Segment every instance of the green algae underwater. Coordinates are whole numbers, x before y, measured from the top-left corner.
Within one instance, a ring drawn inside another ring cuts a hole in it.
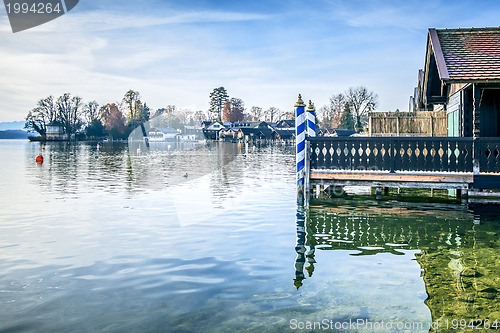
[[[428,332],[463,331],[476,331],[480,329],[497,329],[500,325],[500,223],[498,215],[500,206],[492,205],[461,205],[446,197],[445,193],[438,193],[437,200],[429,197],[425,200],[420,196],[415,202],[408,196],[406,202],[394,200],[395,196],[390,196],[391,200],[379,201],[373,200],[373,196],[366,196],[361,200],[352,196],[327,200],[313,200],[309,208],[305,210],[305,246],[317,250],[329,252],[338,250],[351,251],[350,256],[375,256],[386,253],[402,256],[409,251],[414,250],[414,258],[422,269],[420,274],[425,284],[425,304],[432,314]],[[306,272],[314,271],[314,267],[321,264],[314,261],[305,268]]]

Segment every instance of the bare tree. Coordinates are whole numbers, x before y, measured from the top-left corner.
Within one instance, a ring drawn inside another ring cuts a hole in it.
[[[356,122],[356,129],[359,130],[366,124],[366,116],[368,112],[375,110],[378,104],[378,96],[374,92],[368,91],[365,87],[361,86],[356,88],[349,88],[347,92],[345,93],[346,101],[349,105],[352,113],[355,118]]]
[[[337,94],[330,97],[330,102],[328,106],[323,106],[318,110],[318,114],[321,120],[320,123],[321,127],[326,128],[336,128],[339,126],[346,102],[346,97],[342,94]]]
[[[261,107],[253,106],[250,110],[250,115],[253,121],[258,121],[262,119],[263,115],[263,111]]]
[[[84,105],[83,110],[83,114],[84,112],[86,122],[90,124],[91,123],[95,120],[99,118],[100,112],[99,105],[96,101],[92,101]]]
[[[57,111],[53,96],[49,96],[49,97],[39,100],[36,108],[32,109],[28,114],[26,118],[25,128],[29,131],[33,131],[38,133],[42,136],[46,136],[46,125],[51,122],[57,120]]]
[[[133,126],[136,126],[145,122],[149,120],[150,112],[149,107],[144,103],[142,103],[140,93],[134,90],[130,90],[126,92],[122,101],[124,103],[127,110],[127,122]]]
[[[76,96],[72,97],[70,93],[65,93],[57,99],[56,104],[58,114],[57,119],[62,125],[64,127],[65,133],[70,134],[68,135],[75,134],[81,127],[83,122],[81,118],[82,114],[82,101],[81,97]]]
[[[281,118],[281,119],[286,120],[294,120],[295,118],[295,112],[294,110],[290,110],[292,111],[284,112],[282,113]]]
[[[196,111],[194,115],[194,121],[206,121],[208,118],[204,112],[200,110],[198,111]]]
[[[266,119],[266,121],[273,122],[277,120],[279,120],[279,118],[281,114],[281,110],[275,107],[270,107],[269,109],[265,111]]]
[[[178,118],[181,120],[182,124],[186,125],[189,123],[193,116],[193,111],[187,108],[181,108],[177,113]]]

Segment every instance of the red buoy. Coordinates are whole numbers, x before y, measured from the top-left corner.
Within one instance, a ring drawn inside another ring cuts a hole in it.
[[[40,153],[36,158],[36,163],[38,164],[42,164],[44,159],[42,155]]]

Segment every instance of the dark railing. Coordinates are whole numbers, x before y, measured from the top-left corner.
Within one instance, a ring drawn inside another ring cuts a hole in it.
[[[474,157],[481,173],[500,173],[500,138],[481,138],[477,139],[469,138],[443,137],[407,137],[403,138],[385,137],[316,137],[307,139],[310,143],[310,169],[321,169],[355,171],[384,171],[395,172],[399,171],[432,172],[473,172]]]
[[[479,169],[481,173],[500,173],[500,138],[481,138],[475,140],[475,155],[479,165]]]

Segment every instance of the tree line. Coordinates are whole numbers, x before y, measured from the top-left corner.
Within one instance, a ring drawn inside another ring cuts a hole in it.
[[[350,88],[344,93],[335,94],[331,97],[328,105],[321,107],[318,111],[319,124],[321,128],[338,128],[355,130],[359,132],[366,127],[368,120],[368,112],[374,111],[378,105],[378,96],[372,91],[368,91],[366,87],[361,86],[354,88]]]
[[[350,88],[344,93],[334,94],[330,99],[329,105],[325,105],[317,111],[317,122],[320,128],[332,129],[337,128],[350,129],[358,131],[362,131],[367,126],[368,113],[375,110],[378,105],[378,96],[372,91],[368,91],[366,87],[361,86],[354,88]],[[232,122],[243,121],[257,121],[262,120],[273,122],[285,119],[295,119],[294,111],[284,112],[275,107],[271,107],[264,111],[261,107],[254,106],[250,108],[248,113],[245,112],[244,103],[240,98],[229,98],[226,90],[223,86],[213,90],[210,96],[210,107],[209,111],[213,120]]]
[[[223,87],[217,87],[209,95],[210,101],[209,116],[210,120],[228,122],[253,121],[262,121],[275,122],[284,119],[294,119],[294,111],[285,112],[276,107],[270,107],[264,111],[262,107],[253,106],[247,111],[244,103],[242,99],[234,97],[229,97],[227,90]]]
[[[243,100],[235,97],[230,97],[224,87],[217,87],[209,95],[209,107],[208,112],[198,111],[193,112],[189,109],[179,109],[174,105],[168,105],[152,113],[148,105],[142,101],[139,92],[132,90],[127,91],[120,103],[109,103],[101,106],[95,101],[84,103],[82,98],[66,93],[56,98],[49,96],[38,101],[37,106],[27,113],[25,127],[30,132],[36,132],[42,137],[46,136],[48,124],[58,124],[69,137],[80,138],[100,138],[109,137],[113,139],[125,139],[135,127],[150,120],[154,120],[154,126],[181,129],[186,125],[194,125],[195,122],[208,121],[236,122],[243,121],[261,121],[276,122],[283,119],[294,119],[294,109],[285,112],[275,107],[270,107],[266,110],[257,106],[253,106],[247,111]],[[361,130],[367,123],[367,113],[376,109],[378,102],[378,96],[364,87],[348,88],[345,93],[333,95],[330,99],[330,103],[319,109],[317,113],[318,124],[322,128],[341,128]]]
[[[97,138],[110,137],[114,139],[122,139],[128,137],[129,133],[139,124],[149,120],[150,114],[149,107],[141,101],[140,95],[137,91],[129,90],[123,98],[121,103],[110,103],[101,106],[95,101],[84,103],[81,97],[73,96],[69,93],[65,93],[57,98],[50,96],[39,100],[36,107],[29,111],[25,119],[26,120],[25,127],[29,132],[35,132],[44,137],[47,135],[47,125],[56,125],[60,126],[68,137],[81,138]]]

